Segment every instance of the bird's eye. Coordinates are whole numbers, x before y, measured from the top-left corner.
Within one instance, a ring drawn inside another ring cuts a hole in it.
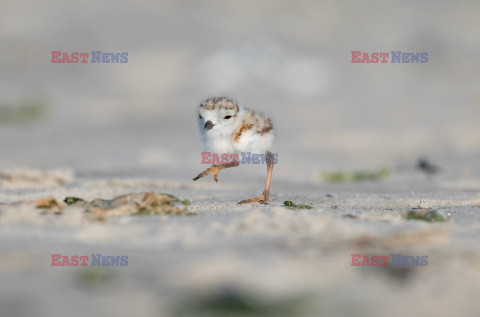
[[[202,116],[199,114],[198,118],[202,119]]]
[[[223,118],[225,119],[229,119],[233,116],[228,115]]]

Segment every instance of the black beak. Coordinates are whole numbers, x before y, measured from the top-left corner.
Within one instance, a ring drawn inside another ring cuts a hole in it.
[[[214,125],[211,121],[207,121],[204,126],[204,130],[208,130],[212,129]]]

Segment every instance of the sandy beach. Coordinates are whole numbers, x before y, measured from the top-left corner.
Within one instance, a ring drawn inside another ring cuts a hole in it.
[[[200,183],[185,181],[172,182],[152,179],[72,177],[68,171],[56,171],[63,184],[18,188],[2,185],[0,215],[2,291],[2,311],[7,315],[82,315],[84,306],[94,308],[96,313],[109,316],[127,316],[140,313],[145,316],[304,315],[386,315],[425,314],[474,316],[478,310],[474,299],[480,292],[475,280],[479,278],[479,193],[474,182],[459,183],[426,179],[408,182],[403,179],[378,182],[335,184],[323,183],[293,186],[289,183],[275,182],[272,202],[268,205],[238,205],[236,201],[254,193],[249,183],[233,181],[227,173],[222,174],[223,182],[215,184],[210,179]],[[152,215],[133,215],[110,216],[102,222],[89,219],[84,209],[77,207],[66,209],[60,214],[42,214],[39,209],[27,204],[11,207],[10,203],[52,196],[59,201],[70,195],[90,200],[98,197],[109,199],[122,194],[143,192],[169,193],[191,201],[187,208],[196,216]],[[52,266],[51,254],[128,256],[128,266]],[[352,254],[391,256],[397,254],[428,257],[428,266],[352,266]],[[449,221],[435,223],[406,219],[405,214],[420,206],[443,214]],[[285,199],[308,204],[312,209],[291,210],[284,206]]]

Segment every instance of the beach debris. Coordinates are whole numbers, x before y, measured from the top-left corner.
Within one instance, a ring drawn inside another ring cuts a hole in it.
[[[27,202],[27,204],[34,205],[36,208],[41,210],[41,215],[53,214],[56,215],[61,215],[67,212],[69,208],[80,208],[84,210],[86,219],[94,221],[105,222],[109,216],[117,216],[130,215],[134,216],[141,215],[172,215],[187,216],[196,215],[196,213],[191,212],[186,209],[186,205],[191,202],[188,200],[181,200],[172,195],[166,194],[158,194],[151,192],[143,192],[139,193],[133,193],[119,196],[109,200],[97,198],[89,202],[81,198],[70,196],[64,199],[64,204],[58,201],[53,197],[50,196]],[[20,206],[24,203],[16,203],[12,206]]]
[[[383,167],[375,171],[356,171],[346,172],[342,171],[326,172],[323,173],[321,178],[325,181],[335,183],[351,182],[370,181],[378,181],[386,179],[390,174],[390,172],[388,168]]]
[[[34,201],[36,208],[41,209],[46,213],[60,214],[61,212],[65,207],[64,205],[60,203],[53,197],[44,197]]]
[[[312,207],[308,205],[304,204],[298,204],[294,203],[291,201],[284,201],[284,205],[288,208],[291,209],[312,209]]]
[[[438,212],[438,211],[434,209],[430,209],[412,208],[406,215],[406,219],[409,220],[422,220],[428,222],[443,222],[448,220],[449,219]]]
[[[254,294],[228,286],[224,287],[220,286],[218,291],[212,291],[199,294],[192,292],[188,298],[177,303],[174,307],[176,315],[183,316],[209,316],[213,317],[228,316],[298,316],[305,315],[305,311],[313,302],[313,298],[307,294],[294,294],[287,296],[266,297],[261,294]]]
[[[426,158],[424,157],[422,157],[418,159],[416,167],[421,171],[427,174],[428,175],[432,175],[439,172],[441,170],[440,167],[439,167],[432,163]]]
[[[381,272],[385,274],[389,277],[395,280],[400,282],[404,282],[409,279],[414,275],[415,271],[413,267],[388,265],[386,266],[380,266],[379,268]]]
[[[430,206],[426,200],[425,199],[421,199],[418,204],[418,209],[429,209],[430,207]]]
[[[66,197],[64,200],[64,202],[68,205],[73,205],[77,203],[78,202],[84,202],[86,201],[82,199],[77,197]]]
[[[47,99],[42,96],[37,96],[24,99],[17,102],[9,103],[4,102],[0,104],[0,123],[5,124],[27,124],[34,123],[41,120],[46,116],[48,108],[48,103]]]
[[[185,207],[181,208],[174,205],[174,202],[182,203],[182,201],[173,195],[165,194],[156,194],[152,192],[145,192],[141,193],[135,193],[119,196],[111,200],[97,199],[90,202],[86,202],[81,200],[76,201],[75,205],[83,206],[87,211],[100,216],[104,214],[108,216],[133,215],[146,215],[155,214],[178,215],[195,215],[195,213],[189,212]]]
[[[78,272],[76,276],[78,284],[84,286],[93,287],[97,287],[103,285],[109,284],[116,279],[117,276],[112,272],[104,269],[98,268],[93,268],[95,267],[90,268],[86,267],[88,268],[83,268]]]
[[[160,193],[160,195],[165,195],[172,199],[172,202],[178,202],[182,204],[187,206],[191,205],[191,204],[190,200],[187,199],[181,200],[177,197],[173,195],[165,193]]]

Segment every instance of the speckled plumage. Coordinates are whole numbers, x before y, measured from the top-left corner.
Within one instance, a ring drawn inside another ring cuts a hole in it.
[[[274,138],[274,132],[271,120],[265,116],[244,108],[239,105],[234,101],[225,97],[216,97],[207,100],[200,104],[197,109],[199,129],[204,145],[206,151],[219,156],[226,154],[238,154],[241,152],[249,152],[252,154],[265,154],[266,159],[267,175],[265,187],[263,192],[260,196],[250,199],[240,201],[241,204],[259,202],[265,204],[269,202],[270,187],[274,165],[274,156],[270,151]],[[218,174],[220,170],[239,166],[239,162],[235,160],[225,163],[211,165],[192,180],[196,181],[213,172],[214,180],[218,183]]]
[[[274,140],[274,132],[271,120],[265,116],[239,106],[235,101],[225,97],[217,97],[206,100],[197,108],[199,128],[206,151],[219,154],[230,153],[249,152],[263,154],[270,150]],[[210,121],[213,127],[206,130],[205,125]]]

